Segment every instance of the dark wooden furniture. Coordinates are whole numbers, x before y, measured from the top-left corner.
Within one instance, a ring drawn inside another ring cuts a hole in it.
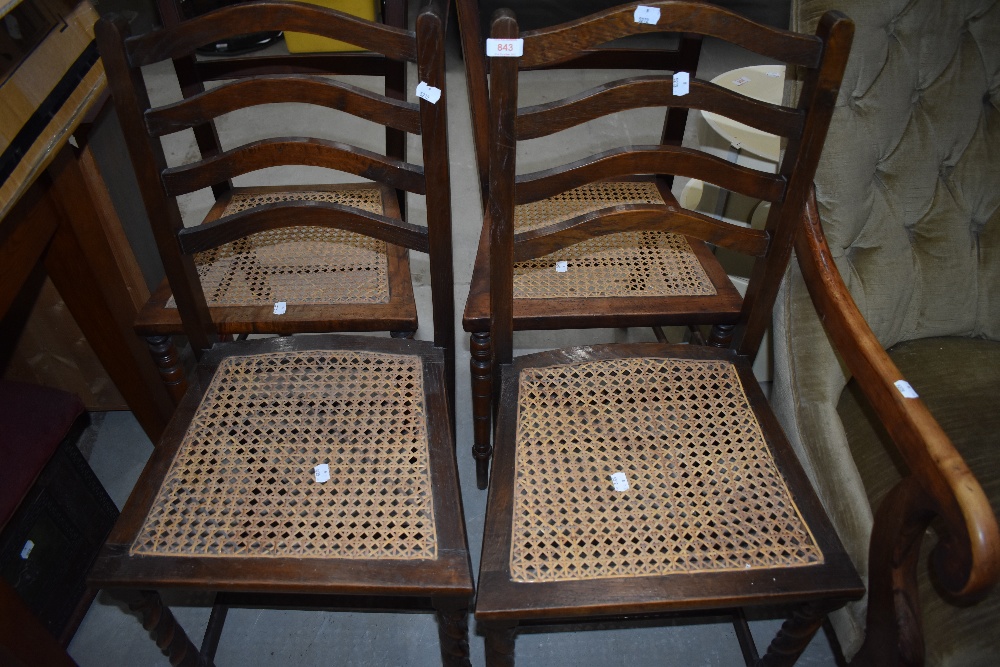
[[[18,382],[0,381],[0,516],[0,576],[13,588],[35,615],[63,646],[68,644],[91,604],[96,592],[86,586],[86,576],[92,562],[118,516],[118,510],[78,449],[77,440],[89,421],[80,399],[75,395],[55,389]]]
[[[751,367],[811,191],[811,184],[853,36],[853,23],[837,13],[826,14],[815,37],[763,27],[726,10],[685,2],[654,2],[662,14],[656,26],[634,21],[635,3],[523,36],[523,57],[490,60],[492,146],[489,196],[491,329],[495,361],[503,374],[497,422],[495,467],[490,485],[475,617],[486,635],[488,664],[513,664],[514,635],[521,624],[600,621],[709,609],[768,607],[791,609],[791,616],[761,659],[741,617],[736,615],[737,632],[747,663],[784,664],[793,663],[830,611],[863,594],[863,586],[752,374]],[[560,350],[513,358],[513,264],[587,238],[632,229],[671,229],[755,257],[749,290],[729,339],[704,346],[652,344],[608,345]],[[579,51],[627,35],[651,31],[694,32],[725,40],[802,68],[806,79],[796,108],[766,105],[692,78],[689,94],[673,98],[671,77],[616,82],[591,93],[526,111],[516,109],[520,68],[569,59]],[[534,126],[548,127],[648,103],[653,91],[673,105],[711,110],[789,138],[778,176],[756,172],[692,150],[673,146],[628,147],[540,173],[515,177],[517,142]],[[688,176],[773,202],[765,231],[738,228],[669,203],[616,205],[528,233],[514,233],[514,207],[590,182],[652,172]],[[516,19],[505,12],[493,21],[492,36],[499,39],[519,39]]]
[[[417,18],[416,33],[373,24],[310,5],[264,1],[231,6],[156,33],[128,39],[122,20],[99,22],[98,41],[147,208],[161,244],[175,246],[166,270],[192,345],[204,353],[195,377],[90,574],[92,584],[130,596],[154,637],[174,663],[211,661],[228,604],[370,605],[434,610],[439,618],[443,657],[449,663],[468,664],[466,615],[473,588],[454,453],[454,317],[442,11],[431,3]],[[190,254],[262,231],[283,232],[298,226],[316,233],[350,231],[429,254],[434,321],[434,342],[329,335],[215,343],[215,326]],[[139,67],[186,55],[199,45],[251,30],[292,30],[352,41],[396,59],[416,61],[420,80],[442,91],[438,102],[403,103],[328,80],[288,76],[242,79],[168,107],[150,110]],[[422,136],[423,168],[324,140],[290,136],[261,142],[180,168],[165,169],[158,135],[166,129],[196,125],[229,108],[279,101],[290,103],[325,103]],[[174,196],[270,163],[320,165],[381,180],[381,212],[333,202],[297,199],[268,202],[202,226],[182,230]],[[200,657],[154,592],[167,587],[221,592]],[[395,187],[427,195],[428,226],[415,226],[397,218]]]
[[[305,248],[299,239],[276,239],[259,236],[246,244],[229,246],[219,253],[198,255],[196,262],[203,277],[213,321],[221,334],[282,333],[345,331],[392,331],[398,337],[412,337],[418,326],[407,252],[397,245],[353,249],[338,239],[321,239]],[[384,77],[386,98],[406,105],[406,61],[371,50],[362,52],[224,56],[199,58],[192,54],[173,61],[184,98],[204,93],[206,83],[258,76],[300,74],[301,80],[320,75],[367,75]],[[134,327],[145,338],[176,401],[185,392],[184,375],[171,336],[185,332],[166,279],[140,312]],[[324,186],[300,184],[277,187],[234,188],[228,177],[210,185],[217,201],[202,223],[211,223],[226,211],[237,211],[253,196],[282,198],[281,193],[311,191],[318,197],[338,202],[339,198]],[[214,120],[193,127],[197,146],[206,160],[223,152]],[[406,128],[385,123],[385,156],[400,163],[406,160]],[[280,316],[273,315],[274,302],[284,300],[274,276],[300,273],[302,288],[293,300],[287,298],[287,312]],[[156,0],[164,26],[171,27],[194,13],[190,4],[172,0]],[[401,30],[407,28],[406,0],[385,0],[381,12],[384,24]],[[387,201],[374,207],[392,217],[406,218],[405,186],[396,186],[396,202]],[[229,289],[228,280],[245,283],[241,289]],[[363,196],[381,198],[373,189]],[[334,109],[338,103],[331,99],[324,104]],[[158,132],[167,133],[175,130],[163,126]],[[294,250],[282,244],[298,244]]]
[[[672,232],[636,229],[517,261],[514,291],[514,330],[653,326],[659,340],[666,341],[659,326],[668,325],[719,325],[730,329],[738,317],[742,299],[705,241]],[[474,450],[479,488],[486,488],[491,450],[491,406],[495,401],[490,332],[490,252],[488,228],[483,228],[463,319],[463,328],[470,333]],[[612,177],[534,201],[518,200],[514,220],[515,234],[534,230],[610,206],[653,203],[681,208],[671,192],[672,174],[652,174],[636,179]],[[651,70],[682,71],[696,74],[702,36],[680,33],[676,50],[652,47],[647,43],[584,48],[572,57],[531,64],[521,63],[520,71],[559,68]],[[488,153],[487,90],[484,41],[479,38],[477,3],[472,0],[458,0],[480,177],[485,185],[488,169],[484,162]],[[549,104],[523,109],[518,140],[538,139],[598,118],[598,114],[575,115],[575,110],[588,104],[582,98],[598,95],[606,102],[616,93],[598,88],[581,93],[579,103],[559,121]],[[659,142],[665,146],[681,146],[688,112],[687,106],[674,105],[669,91],[658,85],[655,77],[636,77],[636,95],[647,97],[641,107],[667,106]],[[611,114],[627,107],[611,101],[602,113]],[[558,262],[566,262],[565,273],[557,274]]]
[[[174,407],[141,340],[132,331],[133,319],[147,293],[85,133],[79,130],[102,105],[105,92],[104,69],[93,44],[93,24],[98,16],[88,2],[80,2],[64,18],[65,26],[48,34],[0,85],[0,99],[10,99],[12,113],[2,114],[2,150],[0,190],[0,316],[12,315],[4,324],[13,321],[12,307],[41,267],[47,273],[91,347],[149,437],[155,441],[161,435]],[[35,108],[15,100],[42,100]],[[67,143],[75,135],[77,147]]]

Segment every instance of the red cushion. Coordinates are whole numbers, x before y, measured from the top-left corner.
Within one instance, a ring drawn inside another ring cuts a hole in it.
[[[85,409],[77,395],[56,389],[0,379],[0,526],[6,524],[58,446],[67,435],[76,419]]]

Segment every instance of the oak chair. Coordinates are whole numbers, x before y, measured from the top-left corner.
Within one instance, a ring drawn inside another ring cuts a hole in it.
[[[740,295],[705,242],[669,231],[630,231],[562,249],[517,263],[514,291],[514,329],[519,330],[653,326],[658,339],[665,342],[661,325],[720,325],[714,332],[723,337],[736,321],[741,305]],[[490,252],[488,228],[483,227],[463,319],[463,328],[470,333],[474,453],[479,488],[486,488],[491,450],[491,410],[495,402],[490,332]],[[672,174],[652,174],[637,178],[608,178],[530,203],[518,200],[515,212],[515,232],[527,232],[610,206],[649,203],[679,206],[671,192]],[[676,49],[666,49],[643,44],[581,49],[570,58],[520,65],[522,71],[546,69],[621,70],[697,71],[702,36],[683,32]],[[480,180],[485,184],[488,171],[488,100],[484,42],[479,35],[477,1],[457,0],[463,43]],[[676,105],[654,77],[636,77],[636,83],[648,95],[644,104],[635,107],[667,107],[659,141],[662,146],[681,146],[689,109],[683,105]],[[517,137],[524,140],[542,138],[593,119],[597,116],[556,118],[546,103],[522,110],[526,117]],[[607,101],[614,93],[601,87],[580,93],[579,101],[598,94]],[[605,114],[626,109],[612,102]],[[556,274],[560,261],[567,263],[567,271]]]
[[[442,10],[432,2],[418,15],[415,33],[365,22],[313,5],[265,0],[228,7],[151,34],[129,38],[123,19],[99,21],[96,34],[137,178],[187,334],[201,358],[196,374],[90,573],[91,585],[120,592],[142,616],[144,624],[173,663],[211,661],[228,605],[371,605],[436,611],[445,662],[468,664],[466,614],[473,588],[454,453],[454,321],[450,201]],[[315,236],[348,234],[429,254],[434,326],[434,342],[360,336],[316,335],[220,343],[192,256],[258,234]],[[240,79],[168,106],[150,108],[140,68],[151,63],[184,57],[199,45],[252,30],[292,30],[352,41],[396,59],[416,62],[420,80],[441,92],[438,101],[401,102],[324,79],[291,75]],[[341,144],[307,136],[261,140],[182,167],[166,168],[159,135],[200,124],[230,110],[275,102],[328,105],[422,136],[422,168]],[[321,195],[253,196],[242,211],[184,230],[175,196],[271,164],[309,164],[382,180],[374,188],[365,184],[320,190]],[[219,592],[200,656],[155,592],[170,588]],[[393,187],[427,195],[427,227],[400,221]]]
[[[227,247],[219,253],[202,253],[196,259],[216,326],[222,336],[252,334],[345,331],[392,331],[396,337],[412,337],[418,326],[407,252],[394,244],[364,250],[327,239],[313,239],[311,245],[302,244],[300,239],[267,239],[259,236],[254,243]],[[384,95],[394,102],[406,102],[406,62],[373,50],[343,53],[261,54],[197,57],[191,52],[173,62],[184,99],[205,92],[206,84],[263,75],[363,75],[384,77]],[[186,390],[184,373],[172,337],[183,333],[183,325],[168,284],[165,279],[138,314],[134,329],[145,338],[167,386],[177,402]],[[216,203],[202,222],[207,224],[225,213],[238,212],[253,196],[282,197],[281,193],[313,191],[315,196],[335,200],[347,195],[321,194],[329,189],[306,183],[294,186],[235,188],[229,178],[211,184]],[[273,274],[291,269],[302,279],[297,301],[287,301],[287,315],[274,316],[273,303],[282,299]],[[207,158],[224,152],[214,119],[191,128],[202,156]],[[175,0],[157,0],[157,8],[165,27],[172,27],[196,14],[192,4]],[[385,124],[385,156],[398,161],[406,161],[406,128]],[[407,4],[405,0],[385,0],[380,8],[383,24],[403,30],[407,25]],[[396,187],[396,201],[375,206],[388,215],[407,219],[405,188]],[[373,190],[356,193],[374,202],[383,195]],[[271,265],[257,266],[264,254],[271,254]],[[379,275],[388,270],[388,283]],[[337,280],[352,275],[360,280]]]
[[[853,23],[835,11],[824,16],[814,37],[761,26],[729,11],[688,2],[654,2],[661,15],[655,26],[634,21],[637,3],[520,36],[512,13],[498,12],[491,28],[494,39],[522,39],[523,57],[490,59],[492,151],[489,198],[491,331],[495,364],[502,374],[496,436],[496,458],[489,492],[475,617],[486,636],[488,664],[513,664],[515,630],[524,624],[598,621],[710,609],[779,608],[792,613],[762,659],[764,664],[793,663],[830,611],[864,594],[861,583],[750,370],[811,192],[811,184],[853,35]],[[589,238],[630,230],[672,230],[755,257],[750,285],[729,341],[706,346],[653,344],[607,345],[559,350],[513,358],[515,264]],[[539,109],[517,109],[520,69],[570,58],[577,52],[623,36],[653,31],[693,32],[725,40],[804,69],[806,81],[796,107],[770,106],[692,78],[689,94],[673,97],[671,77],[618,81],[588,95],[552,102]],[[672,105],[713,111],[787,138],[786,152],[776,176],[741,167],[696,150],[672,146],[637,146],[603,153],[543,172],[516,176],[516,146],[532,127],[555,126],[646,103],[654,95]],[[773,202],[765,231],[738,227],[668,203],[617,204],[529,232],[516,232],[514,208],[604,179],[645,176],[651,173],[690,177]],[[760,660],[740,613],[733,620],[748,664]]]

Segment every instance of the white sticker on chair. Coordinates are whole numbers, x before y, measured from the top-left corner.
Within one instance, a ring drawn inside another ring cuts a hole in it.
[[[20,553],[21,559],[26,560],[29,556],[35,545],[35,543],[31,540],[27,540],[22,549]]]
[[[772,78],[779,78],[781,73],[777,72],[770,71],[766,73],[766,76]]]
[[[908,398],[918,398],[918,394],[906,380],[897,380],[894,384],[903,397]]]
[[[733,84],[737,86],[741,86],[749,82],[750,82],[751,79],[745,76],[741,76],[741,77],[733,81]]]
[[[557,261],[555,266],[556,272],[568,272],[568,261]]]
[[[686,72],[678,72],[673,75],[673,96],[682,96],[689,93],[690,74]]]
[[[314,467],[315,482],[322,483],[328,481],[330,478],[329,464],[320,464]]]
[[[629,485],[626,476],[623,472],[618,472],[610,475],[615,490],[620,492],[629,490]]]
[[[636,23],[651,25],[656,25],[660,18],[661,12],[659,8],[640,5],[634,10],[634,19]]]
[[[441,90],[422,81],[416,86],[416,96],[433,104],[437,103],[441,96]]]
[[[523,55],[523,39],[498,39],[488,38],[486,41],[486,53],[488,57],[519,57]]]
[[[286,310],[286,302],[280,301],[282,302],[275,302],[273,310],[273,314],[278,315],[285,314]]]

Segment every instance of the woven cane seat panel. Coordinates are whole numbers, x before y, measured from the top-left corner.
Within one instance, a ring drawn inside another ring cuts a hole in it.
[[[715,289],[684,236],[666,232],[628,232],[593,238],[544,256],[515,264],[514,277],[514,297],[531,299],[589,297],[668,296],[705,296],[717,294]],[[517,232],[527,231],[617,204],[665,203],[652,182],[607,182],[586,185],[543,200],[516,207],[514,225]],[[556,264],[559,260],[568,262],[566,272],[556,272]]]
[[[798,510],[770,454],[735,369],[729,362],[658,358],[606,360],[523,370],[520,375],[516,451],[516,471],[510,566],[513,581],[536,582],[643,576],[770,567],[806,566],[823,562],[823,555]],[[629,489],[618,492],[610,475],[623,472]]]
[[[388,267],[385,242],[345,230],[301,226],[260,232],[194,255],[194,259],[208,306],[270,306],[279,301],[297,305],[362,304],[389,303]],[[339,204],[379,214],[383,212],[381,193],[377,187],[363,186],[357,188],[331,191],[296,191],[234,194],[221,215],[226,216],[267,204],[290,201],[321,201]],[[167,307],[176,307],[172,297]]]
[[[347,351],[314,351],[231,357],[222,362],[199,407],[130,553],[143,555],[389,559],[435,559],[436,545],[421,359],[416,356]],[[315,466],[328,464],[330,481],[316,482]]]

